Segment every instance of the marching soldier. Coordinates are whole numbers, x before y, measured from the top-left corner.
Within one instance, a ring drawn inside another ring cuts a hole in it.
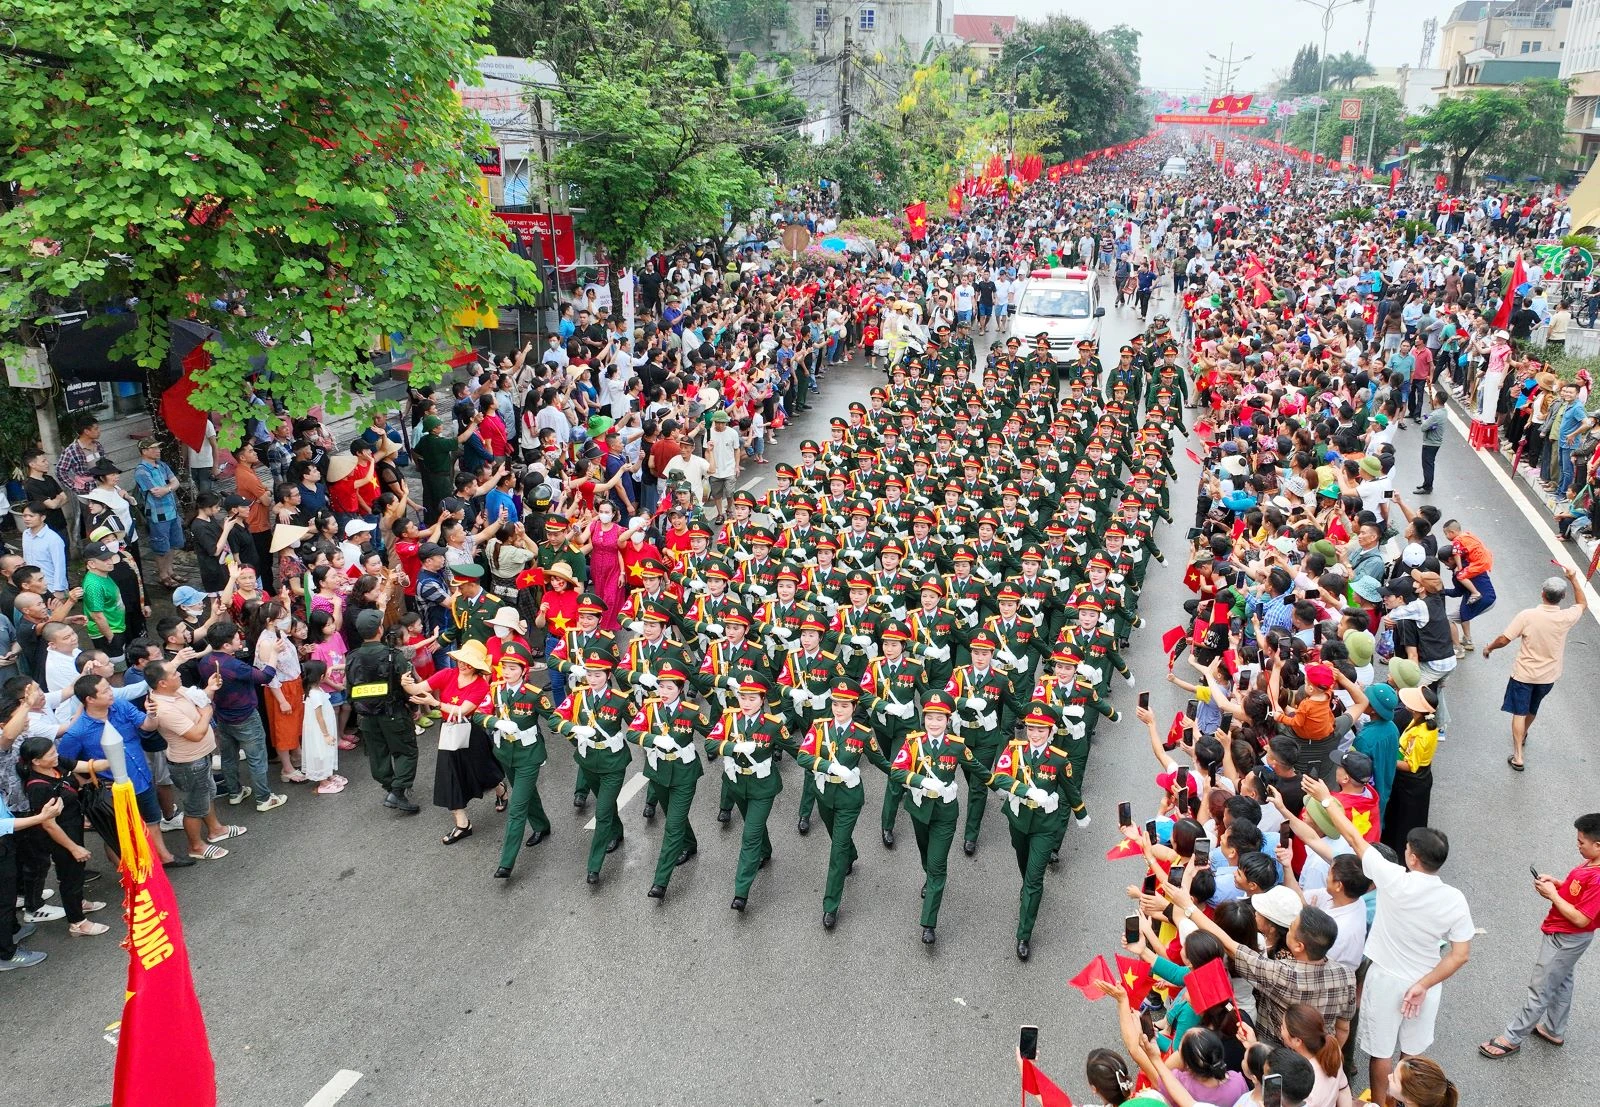
[[[836,654],[820,648],[825,625],[813,614],[801,621],[800,649],[788,655],[778,672],[777,682],[790,702],[787,712],[790,733],[803,735],[817,719],[827,717],[832,685],[847,674]],[[816,800],[815,789],[809,777],[803,782],[796,829],[803,836],[810,830],[810,816]]]
[[[688,817],[694,794],[704,769],[694,745],[712,726],[708,713],[680,697],[688,685],[688,676],[680,669],[669,666],[657,674],[657,694],[646,699],[629,726],[626,739],[643,747],[646,759],[645,775],[650,781],[651,807],[664,800],[667,810],[654,878],[646,895],[663,901],[673,870],[698,854],[698,844]]]
[[[882,655],[869,663],[861,683],[861,704],[866,713],[875,718],[879,746],[886,758],[893,758],[906,735],[917,728],[918,711],[917,696],[927,688],[924,667],[919,660],[906,656],[906,649],[912,638],[911,632],[897,624],[884,629],[882,637]],[[887,848],[894,847],[894,828],[904,790],[891,779],[886,787],[881,813],[881,838]]]
[[[849,600],[849,606],[840,608],[832,627],[833,640],[838,649],[848,675],[854,680],[859,680],[869,661],[877,655],[877,639],[888,619],[887,613],[869,602],[875,587],[872,577],[866,572],[858,570],[850,574],[847,581]]]
[[[959,817],[957,776],[985,771],[960,736],[949,728],[956,701],[944,693],[934,693],[922,705],[922,728],[907,736],[891,765],[891,779],[904,790],[925,877],[920,921],[922,943],[930,945],[936,943],[936,929],[947,878],[947,860]]]
[[[1065,783],[1065,799],[1079,827],[1087,827],[1091,820],[1082,796],[1082,787],[1095,727],[1100,716],[1114,722],[1121,718],[1108,700],[1101,697],[1092,681],[1078,671],[1081,659],[1070,647],[1060,646],[1052,655],[1051,673],[1042,675],[1032,694],[1031,700],[1049,705],[1058,715],[1056,744],[1065,751],[1072,770]],[[1057,852],[1067,825],[1063,817],[1055,848]],[[1053,852],[1052,861],[1060,859]]]
[[[495,634],[489,622],[503,604],[501,598],[482,587],[483,567],[475,562],[468,562],[451,568],[452,594],[449,604],[451,624],[441,640],[453,648],[458,647],[470,640],[485,642]]]
[[[573,744],[579,776],[593,786],[596,796],[595,825],[586,866],[586,883],[597,884],[605,856],[619,848],[625,838],[617,804],[631,756],[625,744],[625,731],[634,713],[629,698],[609,685],[612,668],[608,653],[596,649],[584,658],[585,679],[558,705],[552,704],[547,694],[539,702],[549,727]]]
[[[756,872],[765,866],[773,854],[767,823],[774,801],[782,790],[782,779],[776,770],[776,753],[790,741],[781,717],[763,710],[769,687],[765,680],[751,672],[740,679],[737,690],[737,706],[724,710],[704,742],[707,758],[723,757],[724,801],[737,806],[744,824],[731,908],[743,913]],[[727,821],[719,812],[719,822]]]
[[[859,857],[853,842],[853,830],[865,800],[859,764],[864,757],[887,774],[890,767],[871,728],[853,720],[860,691],[854,682],[844,678],[831,685],[830,718],[813,722],[796,748],[796,759],[814,782],[822,820],[830,836],[829,862],[823,900],[823,927],[831,930],[836,922],[845,879]]]
[[[1010,736],[1020,713],[1012,675],[991,664],[1000,643],[989,633],[983,630],[970,643],[971,663],[957,668],[944,689],[960,711],[955,722],[972,753],[983,766],[991,765],[1005,738]],[[969,773],[968,805],[964,831],[963,852],[969,856],[975,854],[987,797],[987,771],[985,767],[981,772]]]
[[[734,704],[745,679],[753,677],[769,685],[771,664],[766,649],[749,640],[750,617],[741,610],[735,608],[724,615],[725,638],[721,641],[713,640],[706,648],[699,671],[702,686],[707,688],[718,706],[725,709]],[[718,807],[717,821],[722,824],[728,823],[734,802],[731,782],[725,777],[721,789]]]
[[[1073,772],[1064,752],[1049,742],[1057,724],[1053,711],[1043,703],[1035,703],[1024,720],[1025,740],[1010,740],[995,761],[989,787],[1006,798],[1006,816],[1022,882],[1017,931],[1016,956],[1026,962],[1031,955],[1031,937],[1040,904],[1047,865],[1058,841],[1058,826],[1065,821],[1060,799],[1062,784]]]
[[[522,844],[521,837],[524,828],[532,825],[527,845],[536,845],[550,835],[551,825],[538,795],[538,772],[547,759],[545,743],[541,740],[537,724],[541,709],[539,689],[524,682],[531,658],[525,646],[511,642],[501,655],[498,680],[491,686],[489,708],[495,757],[503,769],[510,794],[503,844],[495,879],[509,879]]]

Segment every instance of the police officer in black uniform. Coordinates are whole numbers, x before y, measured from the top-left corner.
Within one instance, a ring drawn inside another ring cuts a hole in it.
[[[385,788],[384,806],[410,815],[421,810],[406,794],[414,782],[419,751],[407,697],[402,685],[402,676],[410,674],[410,665],[395,645],[385,642],[381,615],[375,611],[363,611],[354,623],[363,643],[346,658],[347,685],[361,734],[365,742],[372,778]]]

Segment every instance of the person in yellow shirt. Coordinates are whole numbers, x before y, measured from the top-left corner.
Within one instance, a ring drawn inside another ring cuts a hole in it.
[[[1432,778],[1431,765],[1438,747],[1437,694],[1434,688],[1415,687],[1399,690],[1400,704],[1411,713],[1411,720],[1400,735],[1396,775],[1382,818],[1382,841],[1402,854],[1408,834],[1414,829],[1428,825]]]

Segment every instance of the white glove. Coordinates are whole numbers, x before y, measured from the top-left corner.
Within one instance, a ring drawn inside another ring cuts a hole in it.
[[[733,556],[735,560],[741,563],[749,561],[752,555],[747,551],[742,550],[734,552]]]
[[[979,615],[977,611],[973,610],[966,618],[964,622],[967,627],[975,627],[978,625]]]
[[[742,740],[734,743],[733,748],[734,753],[743,756],[748,756],[754,753],[756,745],[753,741],[747,740]]]
[[[916,704],[909,702],[897,705],[898,709],[896,712],[897,716],[903,719],[911,719],[916,713]]]
[[[684,581],[685,585],[692,591],[697,593],[705,591],[705,581],[698,579],[691,578]]]
[[[831,693],[827,690],[810,695],[810,702],[812,707],[819,710],[826,709],[831,699]]]
[[[569,671],[571,679],[575,681],[585,681],[587,678],[587,670],[581,663],[573,665]]]
[[[656,748],[667,751],[673,751],[677,749],[677,743],[669,736],[665,734],[656,734],[652,736],[652,743]]]
[[[580,725],[574,727],[572,731],[573,735],[579,738],[587,741],[593,738],[596,732],[595,728],[587,725]]]
[[[721,638],[724,632],[722,624],[715,622],[706,624],[705,632],[710,636]]]
[[[517,733],[520,729],[514,721],[502,718],[495,721],[494,726],[495,731],[504,734],[508,734]]]
[[[793,637],[793,633],[791,629],[786,626],[780,625],[776,625],[771,628],[774,634],[783,639],[787,640]]]
[[[940,781],[933,776],[929,776],[924,779],[921,790],[930,798],[939,798],[943,796],[944,792],[944,787]]]
[[[792,701],[797,707],[803,707],[809,698],[809,693],[804,687],[794,687],[789,690],[789,694]]]
[[[950,657],[950,650],[948,646],[940,646],[928,645],[925,650],[925,655],[935,660],[942,661],[947,661]]]
[[[1061,572],[1059,568],[1052,566],[1042,571],[1041,576],[1052,581],[1059,581],[1061,577]]]
[[[769,597],[769,593],[766,587],[758,583],[751,583],[748,587],[749,591],[764,600]]]
[[[846,767],[836,760],[831,760],[828,766],[827,773],[831,776],[842,778],[846,777],[848,771]]]
[[[648,688],[653,688],[657,686],[658,681],[655,675],[648,671],[642,671],[636,678],[636,682],[641,685]]]
[[[730,676],[725,682],[725,686],[731,691],[736,692],[739,690],[739,682],[737,678]]]
[[[1130,687],[1136,686],[1136,679],[1130,670],[1127,675],[1126,679]]]
[[[855,767],[846,768],[843,774],[844,781],[848,787],[853,788],[859,786],[861,778],[861,773],[859,768]]]
[[[957,786],[955,782],[951,781],[942,785],[939,793],[942,799],[946,801],[954,801],[957,797]]]
[[[865,649],[871,644],[871,640],[869,636],[861,634],[853,635],[850,640],[851,644],[859,648]]]
[[[965,699],[964,704],[968,709],[977,712],[981,712],[985,710],[987,706],[986,702],[982,697],[972,696]]]
[[[631,620],[626,625],[628,630],[633,634],[642,636],[643,624],[642,620]]]
[[[978,605],[978,601],[974,598],[967,597],[956,600],[957,606],[966,611],[971,611],[976,609]]]
[[[1036,786],[1030,786],[1026,791],[1025,798],[1037,804],[1044,804],[1047,794],[1043,790]]]

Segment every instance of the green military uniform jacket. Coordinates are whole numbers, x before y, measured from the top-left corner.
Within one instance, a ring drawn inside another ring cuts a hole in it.
[[[1066,805],[1063,801],[1064,782],[1073,774],[1067,751],[1048,744],[1036,751],[1026,740],[1011,740],[999,753],[989,783],[990,789],[1007,797],[1006,812],[1009,825],[1020,834],[1051,832],[1059,828],[1066,816]],[[1043,793],[1043,797],[1028,795],[1034,787]]]
[[[914,820],[927,825],[937,817],[955,821],[958,816],[955,787],[959,773],[988,772],[960,736],[949,732],[937,742],[924,731],[919,730],[906,736],[891,766],[891,779],[906,790],[908,799],[907,810]],[[948,788],[949,799],[928,794],[926,787],[929,783]]]
[[[737,707],[722,711],[705,740],[705,751],[708,758],[723,757],[722,771],[734,789],[748,799],[772,798],[782,792],[782,779],[777,770],[774,754],[791,747],[788,731],[781,716],[765,711],[747,717]]]
[[[798,743],[794,755],[802,768],[812,772],[820,801],[835,807],[859,806],[865,801],[860,779],[860,763],[864,758],[887,773],[890,766],[871,728],[854,721],[841,729],[830,717],[814,721]],[[842,777],[832,770],[834,762],[847,771]]]
[[[540,707],[552,729],[574,745],[577,765],[586,773],[599,776],[625,769],[632,758],[626,744],[626,731],[635,712],[627,696],[610,688],[596,696],[586,685],[569,694],[560,706],[553,704],[547,692],[540,696]]]
[[[645,777],[660,786],[668,788],[697,779],[704,775],[704,767],[696,752],[695,742],[708,732],[712,725],[708,710],[694,706],[681,698],[669,706],[657,695],[645,699],[626,731],[627,740],[641,747],[645,753]]]

